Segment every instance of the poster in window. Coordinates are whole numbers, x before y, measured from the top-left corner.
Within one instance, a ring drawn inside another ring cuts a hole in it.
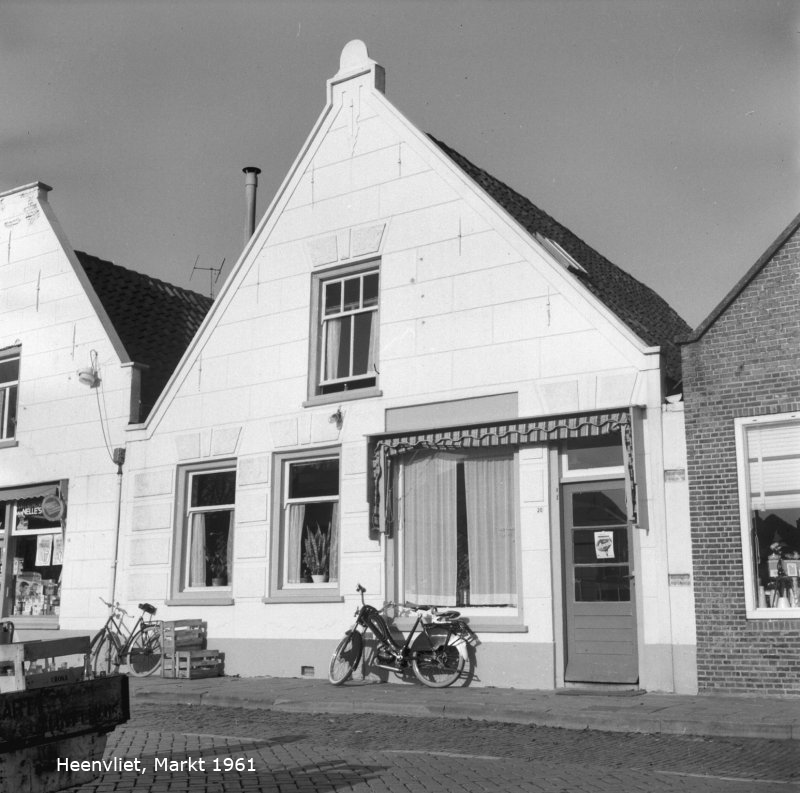
[[[595,531],[594,535],[596,559],[615,559],[613,531]]]
[[[39,535],[37,539],[37,547],[35,563],[36,567],[50,566],[53,547],[53,535]]]
[[[63,535],[58,534],[53,536],[53,540],[52,565],[63,565]]]

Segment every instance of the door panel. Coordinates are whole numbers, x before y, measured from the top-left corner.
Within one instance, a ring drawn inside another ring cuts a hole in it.
[[[633,535],[627,521],[624,480],[568,484],[563,487],[565,588],[567,655],[566,682],[637,683],[638,669],[634,578],[630,560]]]

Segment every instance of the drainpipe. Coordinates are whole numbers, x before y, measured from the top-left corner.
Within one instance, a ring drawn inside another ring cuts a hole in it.
[[[116,589],[121,521],[122,487],[123,475],[123,466],[125,461],[126,451],[124,447],[118,447],[113,450],[112,460],[117,466],[117,494],[115,538],[115,545],[113,558],[111,568],[111,581],[109,595],[109,603],[116,603]]]
[[[256,196],[258,181],[258,175],[262,171],[257,167],[247,167],[242,170],[246,177],[245,182],[246,204],[245,235],[244,242],[246,246],[253,234],[255,227],[256,205]]]

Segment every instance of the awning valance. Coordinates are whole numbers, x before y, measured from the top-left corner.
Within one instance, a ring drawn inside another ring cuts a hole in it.
[[[371,496],[373,528],[381,528],[379,504],[380,500],[380,482],[388,473],[393,458],[408,452],[425,449],[443,451],[460,449],[541,443],[599,436],[621,431],[627,474],[633,480],[631,426],[630,410],[623,409],[613,411],[514,419],[506,421],[475,425],[398,433],[371,437],[373,479]],[[635,522],[635,504],[629,504],[629,517]]]
[[[32,485],[7,488],[0,488],[0,502],[15,501],[27,499],[43,497],[57,494],[61,483],[49,483],[47,484]]]
[[[504,445],[514,445],[597,436],[617,431],[624,425],[629,424],[629,411],[614,411],[601,413],[521,419],[478,425],[421,431],[376,437],[377,445],[385,449],[390,456],[412,450],[427,448],[435,449],[485,447]]]

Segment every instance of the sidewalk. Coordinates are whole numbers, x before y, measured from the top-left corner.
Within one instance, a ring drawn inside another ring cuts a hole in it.
[[[640,693],[578,693],[573,689],[560,692],[489,688],[464,688],[430,689],[417,684],[349,683],[337,688],[322,680],[299,678],[248,678],[228,677],[193,680],[155,678],[130,678],[132,701],[165,703],[335,714],[382,713],[409,716],[442,717],[519,723],[558,728],[725,737],[763,738],[777,740],[800,740],[800,700],[788,698],[713,696],[692,696]]]

